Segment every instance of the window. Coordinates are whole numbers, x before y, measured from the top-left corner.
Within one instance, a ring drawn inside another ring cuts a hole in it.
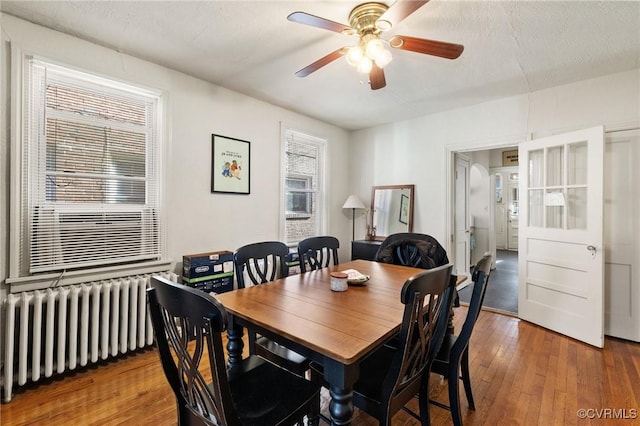
[[[326,141],[289,129],[284,129],[284,194],[283,198],[284,212],[284,241],[288,243],[296,243],[306,238],[324,233],[324,185],[323,178],[324,156]]]
[[[160,94],[154,92],[80,72],[29,57],[25,58],[21,148],[20,244],[19,276],[71,269],[84,269],[159,259],[161,255],[158,191],[158,169],[160,146]]]
[[[286,207],[286,213],[288,217],[293,215],[300,214],[308,216],[312,214],[312,193],[307,191],[312,188],[312,177],[288,177],[285,181],[285,186],[290,190],[287,192]]]

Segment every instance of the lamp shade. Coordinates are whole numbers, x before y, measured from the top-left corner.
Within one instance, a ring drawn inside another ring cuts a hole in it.
[[[350,208],[351,209],[364,209],[366,208],[362,201],[355,195],[350,195],[346,201],[345,202],[343,206],[344,209]]]

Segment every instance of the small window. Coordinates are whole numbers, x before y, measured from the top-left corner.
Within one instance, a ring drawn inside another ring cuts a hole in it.
[[[283,144],[284,152],[283,166],[285,170],[283,186],[283,240],[288,243],[293,244],[309,237],[319,235],[324,232],[324,183],[323,185],[325,141],[305,134],[288,129],[283,129],[284,140]]]

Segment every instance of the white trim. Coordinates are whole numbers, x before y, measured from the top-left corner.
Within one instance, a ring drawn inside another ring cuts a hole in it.
[[[445,146],[445,199],[445,240],[443,246],[448,253],[452,253],[453,257],[449,259],[451,263],[455,263],[455,252],[452,248],[455,242],[454,215],[454,207],[453,189],[455,186],[455,155],[460,153],[489,150],[499,148],[516,146],[522,141],[531,139],[531,134],[524,134],[491,139],[484,143],[475,141],[471,141],[456,143],[452,143]]]
[[[10,183],[9,204],[11,207],[9,213],[9,243],[10,251],[13,252],[20,247],[21,205],[20,197],[21,193],[22,183],[21,179],[22,137],[23,130],[21,125],[22,103],[23,70],[26,57],[25,53],[18,47],[11,43],[11,123],[10,142],[11,146],[10,175]],[[20,269],[20,257],[23,253],[16,255],[14,254],[9,256],[9,276],[18,276]]]
[[[138,100],[143,101],[150,97],[160,97],[160,90],[150,88],[145,86],[134,84],[130,82],[99,74],[92,71],[85,70],[56,61],[40,55],[33,54],[28,56],[28,59],[32,60],[40,65],[57,74],[60,79],[70,79],[75,86],[87,88],[97,84],[102,87],[106,87],[114,94],[119,95],[124,92],[129,96],[138,98]]]
[[[166,271],[172,269],[172,262],[168,260],[166,261],[155,261],[116,266],[86,270],[82,270],[36,275],[27,277],[11,278],[7,278],[5,283],[9,285],[9,293],[15,293],[24,291],[28,291],[56,286],[76,284],[93,281],[99,281],[135,275]]]
[[[286,129],[290,127],[281,122],[280,123],[280,162],[279,185],[279,210],[278,208],[279,217],[278,224],[279,222],[278,238],[282,241],[284,241],[286,226],[286,210],[284,200],[285,197],[286,157],[285,151],[286,141],[285,137]]]
[[[630,120],[628,121],[621,121],[603,125],[601,121],[597,122],[586,123],[582,125],[574,125],[554,128],[549,130],[549,131],[538,134],[533,134],[531,138],[539,139],[543,137],[559,134],[566,133],[588,128],[600,126],[604,126],[604,133],[618,132],[619,131],[634,130],[640,128],[640,120]]]
[[[82,276],[94,276],[98,273],[97,279],[113,275],[122,276],[121,270],[137,271],[149,269],[146,265],[160,264],[167,265],[169,261],[164,260],[167,252],[166,203],[162,188],[166,188],[167,178],[164,174],[164,160],[167,156],[167,133],[170,127],[166,105],[168,95],[166,91],[131,82],[64,64],[44,56],[30,54],[14,44],[11,44],[11,122],[11,131],[9,136],[11,151],[10,163],[9,214],[9,267],[7,283],[30,282],[36,283],[46,281],[49,275],[58,277],[58,273],[27,275],[23,269],[23,259],[28,255],[28,245],[21,252],[23,229],[22,222],[23,210],[22,193],[24,174],[22,159],[25,141],[24,114],[25,73],[30,62],[43,64],[61,74],[63,80],[68,75],[80,88],[85,84],[94,83],[109,87],[107,91],[153,101],[154,113],[153,125],[136,130],[153,135],[155,148],[152,153],[147,146],[147,177],[149,161],[153,161],[155,172],[155,184],[146,191],[152,190],[155,201],[157,218],[160,224],[157,236],[159,240],[157,260],[135,263],[128,266],[108,266],[74,272]],[[129,210],[131,206],[121,205],[118,210]],[[80,211],[86,209],[85,205],[77,207]],[[28,288],[40,284],[27,284]],[[129,128],[130,126],[115,126]]]
[[[279,239],[290,246],[295,246],[296,242],[287,241],[286,234],[285,182],[286,174],[286,132],[294,132],[304,136],[311,143],[315,144],[319,148],[318,171],[318,185],[315,191],[317,199],[317,205],[321,207],[317,209],[318,217],[318,233],[322,235],[326,234],[328,227],[328,206],[329,198],[327,192],[328,185],[327,158],[329,154],[328,141],[326,138],[322,138],[305,131],[281,122],[280,125],[281,141],[280,148],[281,157],[280,170],[280,197],[279,220]]]
[[[623,123],[619,125],[612,125],[606,126],[605,124],[605,129],[604,133],[607,134],[619,132],[624,132],[629,131],[640,130],[640,119],[639,121],[635,121]]]

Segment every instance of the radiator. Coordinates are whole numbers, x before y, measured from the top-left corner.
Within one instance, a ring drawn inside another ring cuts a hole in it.
[[[9,294],[5,303],[5,343],[3,385],[4,391],[4,402],[10,402],[14,385],[19,386],[94,363],[151,345],[153,341],[153,331],[146,303],[146,291],[152,275],[160,275],[176,281],[177,276],[169,272],[164,272],[96,282]]]

